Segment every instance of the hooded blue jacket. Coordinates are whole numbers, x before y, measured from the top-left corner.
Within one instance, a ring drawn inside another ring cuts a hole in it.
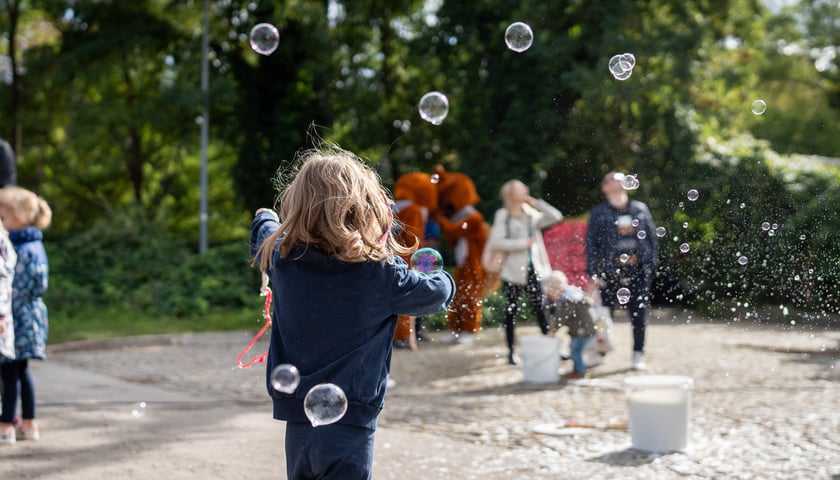
[[[339,423],[375,429],[377,417],[383,406],[390,365],[397,315],[427,315],[446,309],[453,298],[455,288],[454,281],[448,273],[427,277],[418,276],[402,259],[395,257],[390,261],[350,263],[340,261],[313,247],[298,246],[286,257],[276,254],[268,271],[274,303],[267,369],[267,388],[274,401],[274,419],[308,423],[303,406],[304,396],[313,386],[323,383],[333,383],[342,388],[348,399],[348,410]],[[287,394],[276,391],[271,387],[269,376],[275,366],[286,363],[296,365],[302,378],[295,393]],[[253,256],[267,237],[281,226],[272,214],[261,211],[252,222],[250,246]]]

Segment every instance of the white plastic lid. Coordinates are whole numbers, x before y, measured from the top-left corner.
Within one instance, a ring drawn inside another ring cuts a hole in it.
[[[645,389],[668,388],[680,388],[689,389],[693,388],[694,381],[691,377],[676,375],[642,375],[640,376],[635,376],[624,379],[625,387],[632,389]]]

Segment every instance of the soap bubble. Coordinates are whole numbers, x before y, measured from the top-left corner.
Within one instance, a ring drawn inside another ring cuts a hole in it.
[[[770,230],[771,226],[769,222],[763,222],[761,225],[761,229],[764,231],[766,231]]]
[[[694,189],[692,189],[687,192],[687,197],[689,201],[695,201],[699,198],[699,194],[698,190]]]
[[[347,397],[342,389],[337,385],[330,383],[325,383],[314,386],[306,395],[304,401],[304,410],[306,415],[313,427],[331,424],[341,419],[347,411],[348,405]]]
[[[505,43],[509,49],[515,52],[520,53],[530,48],[533,42],[533,33],[530,26],[521,22],[515,22],[507,27],[505,34]]]
[[[631,293],[629,289],[625,287],[621,287],[623,288],[618,289],[616,293],[617,299],[619,303],[623,305],[628,303],[630,299]]]
[[[626,190],[634,190],[639,188],[640,183],[635,174],[626,174],[621,180],[622,187]]]
[[[618,80],[625,80],[630,77],[636,64],[635,56],[631,53],[625,53],[621,54],[617,54],[610,58],[608,65],[610,71],[614,78]]]
[[[141,418],[145,416],[146,412],[147,402],[136,402],[132,407],[131,415],[136,418]]]
[[[655,232],[657,237],[664,237],[667,233],[667,231],[665,227],[657,227]]]
[[[443,268],[443,259],[441,254],[433,248],[426,247],[417,250],[411,257],[411,265],[413,270],[414,270],[422,276],[431,276],[440,272]]]
[[[270,377],[270,382],[273,389],[279,392],[290,394],[296,390],[300,382],[300,374],[298,370],[294,365],[288,364],[280,364],[272,370]]]
[[[687,243],[683,243],[679,246],[679,250],[683,253],[688,253],[690,249],[690,245]]]
[[[251,47],[256,53],[267,56],[273,53],[277,48],[279,44],[279,31],[274,25],[267,23],[259,23],[252,28],[249,35],[249,42]]]
[[[646,231],[642,230],[641,230],[637,232],[637,238],[641,240],[645,239],[647,234]]]
[[[748,262],[748,258],[747,257],[742,255],[738,259],[738,263],[743,266],[744,264],[745,266]]]
[[[753,102],[751,106],[751,110],[753,114],[757,115],[761,115],[765,113],[767,106],[765,100],[758,99]]]
[[[421,118],[435,125],[440,125],[448,114],[449,108],[449,103],[447,98],[442,92],[432,91],[422,96],[418,104],[418,110]]]
[[[628,254],[624,253],[619,256],[619,260],[622,264],[627,262],[628,261],[630,257]]]

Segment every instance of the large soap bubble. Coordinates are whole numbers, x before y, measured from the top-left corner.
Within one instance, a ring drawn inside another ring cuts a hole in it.
[[[341,419],[347,411],[348,403],[345,393],[339,386],[331,383],[324,383],[312,387],[304,398],[304,410],[306,415],[313,427],[331,424]]]
[[[449,108],[449,103],[447,98],[442,92],[432,91],[422,96],[418,104],[418,110],[422,119],[434,125],[440,125],[448,114]]]
[[[274,25],[267,23],[259,23],[252,28],[249,35],[249,42],[252,49],[257,53],[263,55],[270,55],[279,47],[279,31]]]

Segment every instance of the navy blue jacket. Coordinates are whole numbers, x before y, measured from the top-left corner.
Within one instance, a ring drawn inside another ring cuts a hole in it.
[[[604,278],[614,275],[617,263],[617,258],[623,253],[629,253],[638,255],[640,259],[640,265],[645,271],[654,272],[658,265],[658,242],[652,217],[648,208],[644,203],[630,199],[627,211],[620,211],[607,202],[603,202],[593,208],[590,214],[586,236],[586,255],[587,259],[586,272],[589,276],[597,275]],[[634,220],[638,220],[638,225],[632,228],[635,237],[635,246],[631,252],[623,251],[620,247],[620,235],[617,226],[618,218],[623,215],[628,215]],[[645,232],[644,239],[639,239],[638,234],[641,230]]]
[[[427,315],[446,309],[453,298],[456,285],[448,273],[427,277],[418,276],[402,259],[395,257],[391,261],[350,263],[340,261],[315,248],[294,247],[286,258],[276,253],[268,270],[273,297],[272,326],[266,373],[268,377],[275,366],[286,363],[295,365],[301,373],[300,385],[292,395],[273,390],[267,377],[267,388],[274,401],[274,419],[308,423],[303,407],[303,400],[310,388],[321,383],[334,383],[343,389],[348,399],[348,410],[339,423],[375,429],[377,417],[383,406],[389,372],[397,315]],[[279,228],[279,222],[269,212],[262,212],[252,221],[250,247],[253,256],[268,236]]]

